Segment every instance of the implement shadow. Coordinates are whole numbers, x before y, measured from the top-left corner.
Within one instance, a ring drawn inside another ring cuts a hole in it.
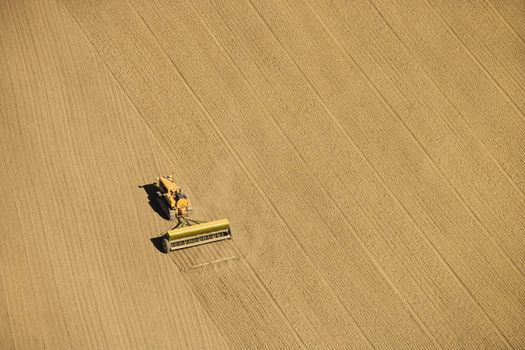
[[[161,236],[155,237],[150,239],[151,242],[156,249],[160,252],[164,254],[168,253],[165,250],[164,252],[163,241],[164,235]]]

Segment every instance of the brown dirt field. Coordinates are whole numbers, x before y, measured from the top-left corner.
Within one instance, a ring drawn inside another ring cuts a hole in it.
[[[344,0],[199,1],[177,0],[56,0],[48,2],[7,0],[0,3],[0,101],[1,203],[0,349],[245,349],[274,348],[345,349],[441,349],[525,348],[525,7],[521,1],[484,0],[479,2]],[[189,194],[200,218],[229,218],[234,239],[162,255],[150,240],[172,226],[150,206],[143,186],[162,173],[172,172]]]

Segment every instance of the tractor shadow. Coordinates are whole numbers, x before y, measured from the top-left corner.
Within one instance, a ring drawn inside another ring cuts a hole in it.
[[[157,199],[157,195],[158,187],[153,183],[149,183],[151,184],[140,185],[137,187],[144,189],[147,195],[148,203],[153,210],[162,218],[167,221],[171,221],[166,216],[165,212],[162,209]],[[150,238],[150,240],[154,247],[161,253],[165,253],[163,245],[163,241],[164,235],[161,236]]]
[[[158,187],[153,183],[149,183],[151,184],[147,184],[137,187],[144,189],[147,195],[149,205],[159,216],[168,221],[169,221],[169,218],[167,218],[165,213],[160,206],[160,205],[157,199],[157,195]]]

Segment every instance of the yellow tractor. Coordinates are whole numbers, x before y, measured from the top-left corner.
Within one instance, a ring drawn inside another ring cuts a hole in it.
[[[156,178],[157,182],[155,184],[158,189],[156,193],[159,205],[166,216],[169,220],[173,220],[181,216],[186,216],[191,209],[190,203],[186,194],[182,193],[181,188],[177,186],[173,180],[173,175],[169,175],[167,176],[163,176]]]
[[[169,230],[164,234],[163,241],[163,247],[166,254],[172,251],[211,242],[223,240],[232,238],[228,219],[215,220],[210,222],[197,221],[187,217],[192,208],[186,194],[182,193],[182,189],[173,182],[173,175],[164,176],[158,177],[155,184],[157,187],[156,197],[160,207],[167,217],[171,220],[177,219],[177,224],[173,229]]]

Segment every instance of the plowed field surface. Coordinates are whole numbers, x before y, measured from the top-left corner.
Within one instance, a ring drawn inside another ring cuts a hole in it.
[[[0,2],[0,273],[0,349],[433,349],[525,349],[525,2],[515,0],[448,1],[372,0],[241,0],[237,1],[141,0],[7,0]],[[171,173],[191,198],[198,219],[229,218],[234,239],[166,254],[160,252],[154,239],[174,225],[160,216],[146,191],[157,175]]]

